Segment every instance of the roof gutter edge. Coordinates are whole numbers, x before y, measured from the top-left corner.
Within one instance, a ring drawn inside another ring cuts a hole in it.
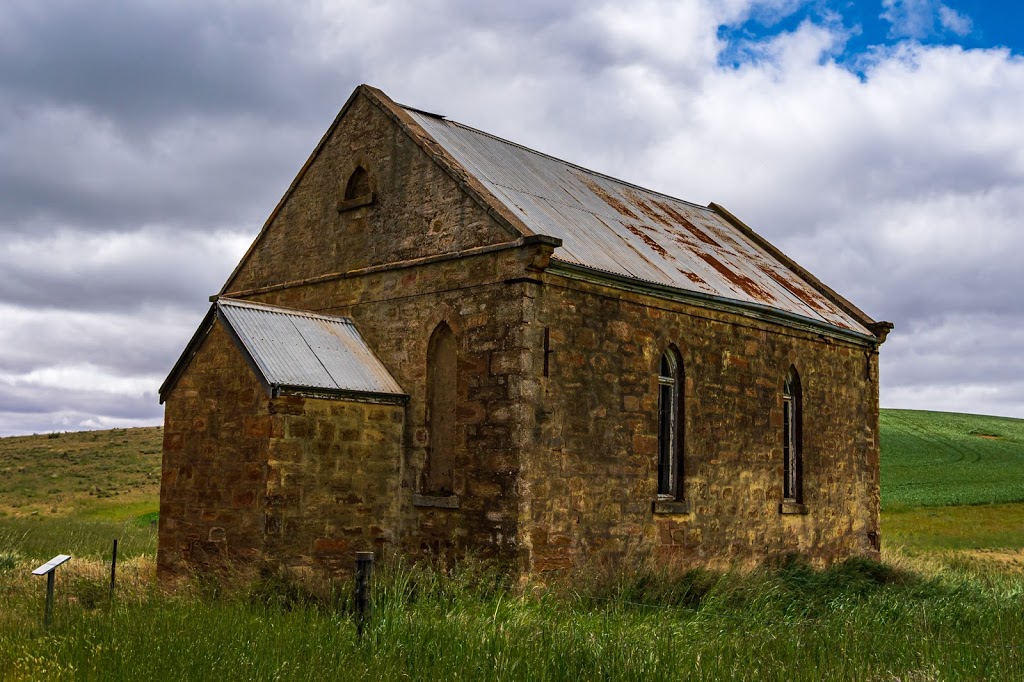
[[[553,259],[546,272],[576,280],[609,286],[617,289],[650,295],[664,299],[686,303],[720,311],[747,315],[757,319],[777,323],[792,328],[830,336],[864,346],[878,347],[882,342],[875,336],[857,332],[756,303],[747,302],[645,281],[560,260]]]
[[[405,405],[411,398],[406,394],[397,394],[351,389],[334,389],[323,387],[295,386],[279,384],[274,384],[274,398],[283,395],[293,395],[311,398],[348,399],[357,402],[380,404]]]

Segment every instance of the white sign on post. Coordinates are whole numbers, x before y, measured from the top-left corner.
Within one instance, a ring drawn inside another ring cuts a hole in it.
[[[72,558],[71,555],[57,555],[46,563],[33,570],[32,575],[45,575]]]

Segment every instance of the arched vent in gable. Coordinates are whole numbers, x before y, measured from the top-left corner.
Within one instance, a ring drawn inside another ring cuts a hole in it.
[[[370,176],[362,166],[357,166],[349,177],[343,194],[339,200],[338,205],[339,212],[370,205],[374,202],[374,194],[372,189]]]

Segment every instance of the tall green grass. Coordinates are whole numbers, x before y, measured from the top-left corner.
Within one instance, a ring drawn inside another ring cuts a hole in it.
[[[155,556],[157,531],[147,517],[123,522],[59,517],[0,517],[0,553],[13,553],[31,560],[44,561],[58,554],[69,554],[78,558],[109,559],[114,538],[119,540],[118,557],[127,558],[146,555]]]
[[[180,679],[357,680],[399,679],[590,680],[971,680],[1024,678],[1024,581],[1016,577],[948,569],[927,578],[870,562],[851,561],[821,572],[797,563],[749,574],[655,574],[623,576],[610,581],[581,575],[560,585],[515,587],[472,571],[441,572],[398,566],[385,569],[374,584],[374,612],[363,642],[357,642],[353,620],[344,598],[295,598],[304,593],[279,580],[277,589],[287,598],[276,600],[266,586],[225,596],[166,596],[144,583],[111,604],[60,603],[50,631],[38,626],[39,596],[21,588],[11,572],[0,573],[0,586],[17,616],[0,616],[0,679],[70,678],[88,680]]]

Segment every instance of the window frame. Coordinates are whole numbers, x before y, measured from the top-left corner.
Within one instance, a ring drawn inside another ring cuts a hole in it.
[[[658,416],[657,501],[681,501],[683,497],[683,402],[682,398],[683,376],[681,359],[674,348],[670,348],[661,355],[658,368]]]
[[[342,213],[374,204],[377,196],[373,190],[373,178],[363,165],[358,165],[350,174],[344,185],[339,191],[336,209]]]
[[[801,385],[799,375],[792,366],[783,381],[782,392],[782,409],[783,415],[782,434],[783,474],[783,503],[802,507],[804,499],[803,488],[803,445],[802,422],[803,410]]]

